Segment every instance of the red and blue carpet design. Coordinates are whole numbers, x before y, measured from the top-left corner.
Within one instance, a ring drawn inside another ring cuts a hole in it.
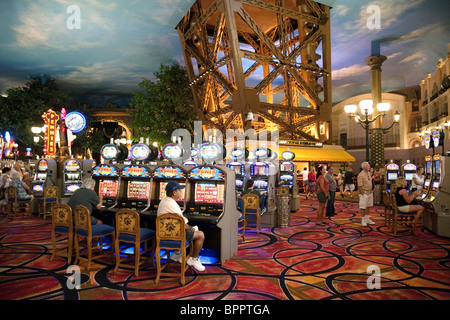
[[[245,244],[239,240],[239,249],[234,257],[221,266],[207,266],[204,272],[193,271],[187,275],[186,285],[182,286],[177,279],[161,279],[160,284],[155,284],[156,270],[150,263],[142,267],[137,278],[131,270],[121,269],[114,274],[114,256],[95,260],[89,273],[84,269],[85,263],[81,263],[81,286],[72,289],[67,286],[69,274],[67,260],[58,256],[51,262],[51,221],[35,217],[18,217],[13,220],[2,217],[0,224],[0,299],[59,300],[69,299],[88,300],[214,300],[407,300],[450,300],[450,239],[439,237],[423,228],[415,235],[408,233],[393,234],[384,224],[383,207],[371,208],[371,217],[377,224],[361,227],[357,204],[336,200],[336,216],[327,221],[329,226],[322,227],[316,226],[317,200],[302,200],[300,211],[291,214],[290,227],[263,228],[258,236],[253,229],[247,232]],[[379,271],[379,277],[374,273],[371,268]],[[368,282],[376,287],[369,289]],[[179,266],[173,264],[174,270]]]

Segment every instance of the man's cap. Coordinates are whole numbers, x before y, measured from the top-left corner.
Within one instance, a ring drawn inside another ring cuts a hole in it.
[[[184,185],[180,185],[178,182],[174,181],[169,181],[171,182],[168,182],[165,188],[166,189],[166,193],[173,193],[174,191],[184,189],[185,187]]]

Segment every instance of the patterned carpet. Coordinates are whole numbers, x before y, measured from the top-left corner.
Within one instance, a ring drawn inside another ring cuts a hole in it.
[[[115,274],[113,270],[114,260],[112,256],[95,261],[89,274],[84,268],[84,264],[80,264],[82,274],[80,287],[73,289],[67,286],[69,273],[66,259],[58,257],[51,261],[51,221],[35,217],[18,217],[13,220],[1,216],[0,227],[0,300],[7,300],[192,300],[352,300],[450,300],[450,239],[438,237],[422,227],[416,236],[409,233],[394,234],[384,226],[383,207],[374,207],[371,211],[371,217],[377,224],[365,227],[360,226],[357,204],[336,200],[336,216],[327,221],[329,226],[321,227],[315,225],[317,200],[306,200],[302,197],[300,211],[291,214],[290,227],[263,228],[259,236],[252,230],[247,233],[245,243],[240,240],[237,254],[221,266],[207,266],[205,271],[201,273],[194,271],[187,275],[186,286],[181,286],[177,280],[163,279],[155,285],[156,268],[150,264],[144,265],[137,278],[130,270],[121,269]]]

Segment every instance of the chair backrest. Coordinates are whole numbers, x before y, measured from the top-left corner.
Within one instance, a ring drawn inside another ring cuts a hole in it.
[[[88,230],[88,232],[91,232],[91,224],[90,213],[88,208],[82,205],[77,205],[74,209],[75,224],[75,228],[77,229],[81,229]]]
[[[390,197],[390,201],[394,215],[396,215],[398,212],[397,203],[396,198],[394,194],[391,194]]]
[[[181,215],[169,213],[160,215],[156,219],[156,232],[157,240],[169,240],[180,241],[182,245],[185,243],[185,223],[184,219]]]
[[[53,227],[60,226],[68,227],[71,232],[73,225],[72,211],[71,207],[65,204],[56,204],[51,207],[52,218]]]
[[[387,191],[383,191],[382,194],[383,199],[383,203],[385,206],[389,206],[390,204],[390,196],[388,192]]]
[[[15,187],[14,186],[10,186],[8,187],[6,192],[8,197],[8,201],[17,202],[17,191]]]
[[[120,234],[128,234],[136,236],[136,239],[140,239],[140,216],[136,211],[128,209],[121,209],[117,211],[115,216],[116,222],[116,232],[117,236]]]
[[[54,198],[58,199],[58,197],[59,191],[57,186],[48,186],[44,188],[44,199],[49,199],[49,198],[53,199]]]
[[[243,194],[242,198],[244,202],[244,211],[248,209],[252,209],[257,210],[259,209],[259,196],[255,194],[251,193],[248,193],[244,195]]]
[[[289,187],[285,186],[281,186],[277,188],[277,194],[280,195],[288,195],[290,194]]]

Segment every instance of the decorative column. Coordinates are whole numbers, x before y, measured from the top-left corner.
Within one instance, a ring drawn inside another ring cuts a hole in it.
[[[382,117],[380,117],[373,123],[373,129],[371,132],[371,166],[373,167],[384,168],[384,131],[382,125]],[[376,107],[378,103],[382,102],[381,77],[381,68],[382,64],[388,57],[381,55],[373,55],[365,59],[366,63],[370,66],[371,70],[372,82],[372,96],[374,112],[374,116],[376,116],[378,112]]]

